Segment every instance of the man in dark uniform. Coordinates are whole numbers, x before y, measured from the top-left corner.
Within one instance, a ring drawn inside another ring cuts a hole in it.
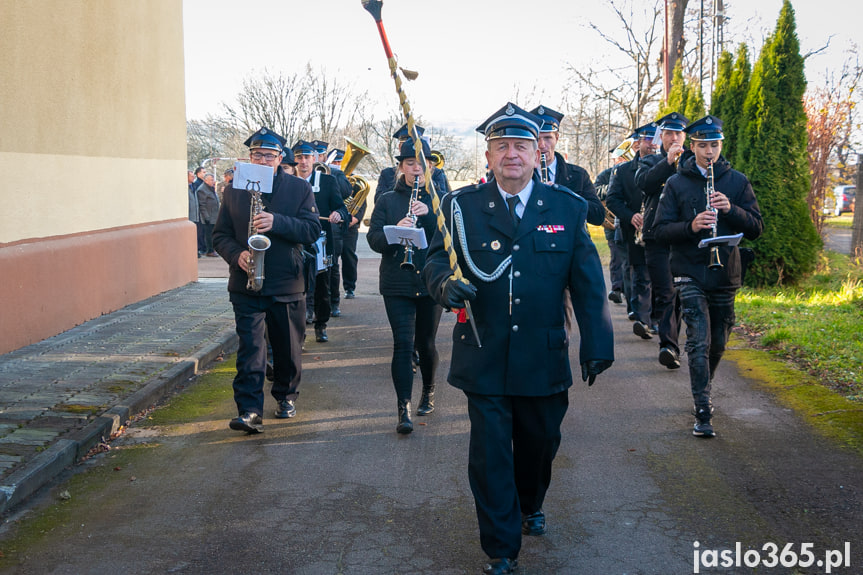
[[[623,245],[619,240],[619,219],[611,213],[613,224],[609,226],[603,225],[605,235],[610,254],[609,267],[609,273],[611,284],[611,289],[608,294],[608,300],[618,304],[624,304],[624,294],[628,292],[628,274],[623,273],[628,261]],[[609,151],[615,164],[601,172],[597,177],[594,183],[599,201],[606,202],[608,187],[616,171],[617,166],[628,160],[628,155],[632,141],[627,139],[617,147]],[[606,214],[607,219],[610,214]]]
[[[674,288],[669,259],[670,251],[666,244],[656,241],[653,227],[659,199],[667,179],[676,173],[680,161],[684,156],[685,127],[690,121],[681,114],[673,112],[657,120],[661,144],[659,153],[642,157],[636,175],[636,185],[642,191],[644,200],[643,233],[645,259],[651,286],[653,311],[652,315],[657,320],[660,343],[659,363],[669,369],[676,369],[680,367],[678,342],[680,325],[680,311]]]
[[[652,122],[636,129],[630,138],[638,139],[638,151],[633,159],[619,166],[609,186],[606,205],[620,220],[622,237],[625,243],[629,260],[629,273],[631,274],[630,319],[634,321],[633,332],[644,339],[650,339],[655,332],[653,320],[651,316],[651,298],[650,283],[644,253],[643,243],[638,243],[636,235],[640,234],[643,220],[642,210],[643,202],[642,191],[636,186],[635,177],[641,156],[653,154],[655,147],[652,142],[656,132],[656,123]]]
[[[751,185],[745,175],[733,169],[721,154],[723,137],[720,118],[708,115],[686,126],[693,155],[682,160],[678,172],[667,180],[659,204],[654,226],[656,239],[670,244],[672,273],[686,326],[686,348],[696,421],[692,433],[699,437],[713,437],[715,433],[712,422],[713,407],[710,394],[715,371],[723,355],[729,333],[734,324],[734,301],[736,292],[741,286],[741,256],[737,245],[721,244],[712,256],[712,248],[699,246],[700,241],[710,237],[740,234],[750,241],[758,238],[763,230],[763,220]],[[714,191],[708,201],[706,191],[712,181]],[[713,255],[718,256],[718,266],[712,263]]]
[[[367,206],[367,202],[363,202],[354,215],[350,215],[350,220],[347,230],[343,235],[341,258],[342,281],[345,292],[345,299],[351,299],[355,298],[355,292],[358,275],[358,257],[356,252],[360,223],[363,219]],[[338,166],[341,172],[341,163],[345,154],[343,150],[336,149],[331,165]],[[334,273],[334,279],[337,285],[339,279],[337,269]],[[355,192],[351,185],[351,196]]]
[[[586,200],[588,204],[587,222],[597,226],[601,225],[605,217],[605,209],[598,197],[591,179],[586,170],[579,166],[567,163],[561,154],[555,151],[559,138],[559,128],[564,115],[547,107],[540,105],[529,112],[542,119],[538,141],[538,146],[541,156],[546,157],[546,167],[549,181],[567,188]],[[544,174],[539,173],[541,180]]]
[[[312,190],[308,184],[279,170],[279,164],[285,142],[282,137],[262,127],[244,143],[250,148],[251,163],[273,167],[272,193],[260,194],[264,210],[253,218],[257,233],[264,234],[271,240],[271,245],[264,253],[264,279],[259,292],[247,288],[250,252],[247,244],[251,211],[251,193],[244,189],[235,189],[232,184],[225,188],[222,205],[214,229],[214,247],[231,268],[228,289],[235,316],[239,344],[236,362],[237,374],[232,383],[239,416],[230,422],[230,428],[251,433],[261,433],[264,402],[264,383],[267,361],[266,327],[273,350],[273,382],[271,393],[278,403],[276,418],[293,418],[301,375],[301,346],[304,329],[303,319],[305,312],[302,246],[316,240],[321,230]]]
[[[326,233],[326,256],[331,259],[333,252],[332,231],[333,227],[338,226],[347,221],[348,214],[338,189],[338,185],[334,177],[314,168],[318,154],[313,144],[303,140],[299,140],[291,147],[297,162],[297,175],[311,184],[321,221],[322,230]],[[314,311],[313,323],[317,342],[328,342],[326,329],[331,310],[329,289],[330,283],[330,267],[317,271],[314,260],[307,268],[308,279],[307,306],[313,307]],[[306,323],[309,323],[309,312],[307,311]]]
[[[540,535],[546,531],[542,505],[550,482],[552,463],[561,440],[560,426],[568,406],[568,389],[572,384],[563,298],[567,287],[580,331],[580,356],[583,379],[591,383],[613,362],[613,336],[600,259],[585,227],[588,203],[565,187],[541,184],[534,170],[539,157],[536,141],[541,120],[510,102],[478,128],[488,141],[486,156],[496,179],[489,183],[466,187],[447,195],[442,201],[460,267],[470,284],[454,279],[441,234],[434,235],[423,273],[431,295],[445,308],[465,308],[464,300],[472,300],[471,318],[462,311],[454,329],[452,356],[448,381],[466,394],[471,427],[468,471],[478,518],[482,549],[491,558],[483,572],[498,575],[514,571],[523,534]]]
[[[339,260],[343,247],[343,239],[342,226],[332,226],[332,236],[328,238],[328,242],[332,242],[333,254],[330,264],[330,317],[341,317],[340,304],[340,267]],[[337,167],[328,162],[328,149],[329,143],[321,140],[313,140],[312,143],[318,155],[317,162],[329,169],[329,173],[334,177],[338,185],[339,195],[343,200],[349,198],[352,190],[350,183],[344,173]]]
[[[395,167],[388,167],[381,171],[376,188],[374,199],[377,200],[380,195],[394,189],[397,179]],[[432,180],[436,191],[442,195],[451,191],[447,178],[443,170],[436,167],[432,168]],[[397,140],[399,149],[404,142],[410,138],[407,124],[404,124],[391,136]],[[416,124],[417,133],[421,138],[424,132],[424,128]]]

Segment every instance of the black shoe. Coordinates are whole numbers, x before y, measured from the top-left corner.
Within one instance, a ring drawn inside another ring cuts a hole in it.
[[[398,402],[398,417],[399,421],[397,427],[397,433],[404,434],[410,434],[413,430],[413,424],[410,417],[411,413],[411,405],[409,400],[403,400]]]
[[[715,436],[715,432],[711,424],[711,408],[699,407],[695,413],[696,421],[692,432],[694,436],[707,438],[711,438]]]
[[[259,414],[248,412],[246,412],[229,422],[229,427],[234,430],[244,431],[249,434],[263,433],[262,419]]]
[[[637,335],[643,339],[650,339],[653,338],[647,325],[640,321],[635,321],[633,324],[633,334]]]
[[[618,304],[622,304],[624,303],[623,299],[623,295],[621,291],[617,290],[613,290],[608,293],[608,299],[612,302]]]
[[[326,327],[320,327],[316,326],[315,328],[316,341],[321,343],[328,342],[328,338],[326,330]]]
[[[483,568],[482,574],[487,575],[505,575],[513,573],[518,565],[517,559],[501,558],[492,558]]]
[[[267,362],[266,367],[265,376],[268,381],[274,381],[274,375],[273,366],[271,362]]]
[[[355,295],[354,290],[347,290],[346,288],[345,293],[345,299],[354,299],[355,297]]]
[[[681,365],[678,353],[674,349],[667,347],[661,347],[659,354],[659,363],[669,369],[678,369]]]
[[[628,319],[631,321],[636,321],[638,318],[637,314],[633,311],[629,312],[628,313]]]
[[[544,512],[540,510],[536,512],[528,515],[522,515],[522,533],[525,535],[536,536],[546,534],[546,522]]]
[[[333,304],[331,307],[331,317],[335,317],[337,318],[341,316],[341,314],[340,309],[338,304]]]
[[[296,409],[293,400],[285,399],[278,401],[278,407],[275,412],[275,417],[282,419],[291,418],[296,415]]]
[[[434,387],[432,386],[431,388],[423,390],[420,402],[416,410],[416,414],[419,416],[424,416],[430,414],[434,411]]]

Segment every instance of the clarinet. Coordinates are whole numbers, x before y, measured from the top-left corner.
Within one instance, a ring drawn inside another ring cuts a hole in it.
[[[419,177],[415,177],[412,191],[409,202],[407,215],[405,216],[411,219],[413,227],[416,227],[417,217],[412,210],[412,204],[418,200],[420,186]],[[404,240],[405,252],[404,260],[400,265],[401,269],[412,271],[415,270],[415,266],[412,260],[414,248],[413,243],[409,240]]]
[[[714,175],[713,162],[712,159],[708,161],[707,171],[706,196],[706,209],[712,211],[714,215],[714,220],[711,226],[711,238],[717,238],[718,216],[718,209],[713,206],[711,202],[711,195],[715,192],[714,181]],[[719,246],[715,244],[711,246],[710,255],[709,269],[720,269],[724,267],[720,260]]]
[[[542,183],[547,184],[549,183],[549,173],[546,155],[545,153],[542,153],[540,157],[540,179]]]

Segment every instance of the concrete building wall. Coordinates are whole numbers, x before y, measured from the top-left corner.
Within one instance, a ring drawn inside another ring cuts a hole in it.
[[[182,21],[182,0],[41,0],[3,0],[0,4],[0,109],[4,118],[0,136],[0,203],[0,354],[48,337],[92,318],[196,279],[197,272],[194,224],[188,223]]]

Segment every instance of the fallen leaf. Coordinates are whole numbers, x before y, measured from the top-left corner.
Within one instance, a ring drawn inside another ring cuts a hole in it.
[[[114,471],[118,471],[122,469],[122,467],[118,466],[114,468]]]
[[[132,482],[136,481],[136,477],[135,476],[131,476],[129,479],[131,483]]]
[[[71,496],[68,490],[61,491],[58,495],[60,499],[65,500],[70,500]]]

